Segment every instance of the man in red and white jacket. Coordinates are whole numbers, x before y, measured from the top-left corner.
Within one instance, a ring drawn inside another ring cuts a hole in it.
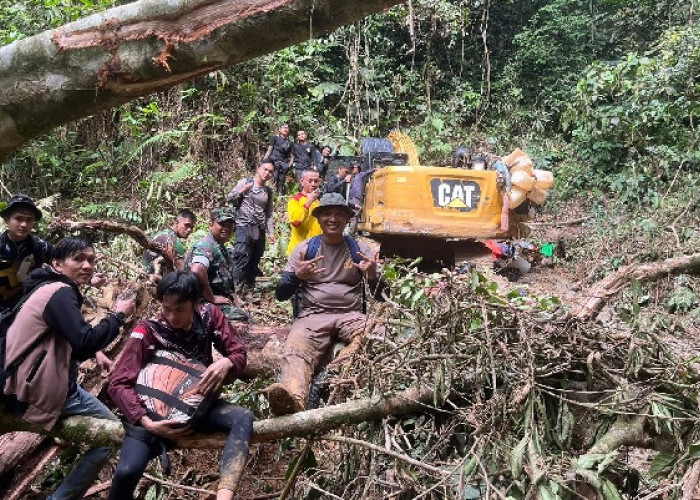
[[[156,296],[161,305],[161,312],[155,320],[142,321],[134,329],[110,378],[108,393],[126,419],[126,433],[109,498],[118,500],[131,497],[150,459],[158,455],[163,445],[163,440],[174,441],[200,428],[210,432],[219,431],[227,432],[229,436],[224,448],[220,465],[220,477],[217,500],[232,499],[246,463],[252,431],[253,414],[245,409],[217,398],[195,429],[175,419],[161,419],[148,413],[134,387],[140,372],[158,350],[173,351],[190,360],[196,360],[207,366],[198,385],[198,392],[204,396],[217,393],[225,382],[230,383],[243,372],[247,360],[245,348],[239,339],[239,331],[231,326],[221,310],[213,304],[201,302],[202,288],[196,276],[189,272],[174,272],[165,276],[158,284]],[[212,345],[225,357],[213,362]]]

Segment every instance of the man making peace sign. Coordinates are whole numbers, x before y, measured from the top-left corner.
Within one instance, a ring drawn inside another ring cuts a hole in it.
[[[292,252],[276,290],[277,300],[288,300],[299,289],[301,297],[300,311],[285,343],[281,372],[281,382],[271,385],[266,390],[272,411],[277,415],[292,413],[305,409],[312,376],[324,354],[338,340],[348,344],[332,364],[337,364],[354,353],[360,344],[367,318],[363,312],[363,277],[367,278],[370,288],[378,296],[382,286],[378,286],[377,257],[364,245],[342,234],[353,212],[341,194],[329,193],[322,197],[320,203],[311,213],[317,218],[322,230],[322,235],[303,241]]]

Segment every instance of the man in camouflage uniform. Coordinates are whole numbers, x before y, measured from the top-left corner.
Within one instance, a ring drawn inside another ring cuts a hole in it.
[[[235,218],[233,210],[227,207],[211,210],[211,219],[210,232],[205,237],[193,244],[185,259],[184,268],[189,268],[198,278],[202,286],[204,300],[218,306],[224,313],[230,321],[243,322],[248,322],[252,319],[249,313],[238,307],[238,301],[235,291],[233,275],[234,269],[230,249],[226,244],[232,236]]]
[[[182,242],[189,237],[193,230],[196,223],[196,217],[194,213],[189,210],[183,209],[178,212],[174,225],[172,227],[164,229],[155,234],[152,240],[162,245],[166,253],[170,258],[173,264],[164,262],[159,274],[163,276],[175,270],[180,271],[183,269],[183,264],[186,251],[185,244]],[[151,250],[146,250],[143,255],[142,260],[142,264],[148,273],[152,274],[156,272],[154,261],[160,256]]]
[[[29,196],[20,194],[9,197],[5,207],[0,213],[8,229],[0,235],[0,310],[12,308],[21,298],[22,284],[30,272],[48,262],[53,248],[51,244],[31,233],[36,224],[42,217],[42,213]]]

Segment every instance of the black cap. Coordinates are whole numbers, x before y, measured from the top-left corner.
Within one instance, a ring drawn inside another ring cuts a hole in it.
[[[37,207],[33,199],[25,194],[18,194],[10,197],[7,201],[7,205],[0,213],[3,218],[8,218],[16,209],[24,208],[33,212],[37,221],[41,220],[42,216],[42,212]]]

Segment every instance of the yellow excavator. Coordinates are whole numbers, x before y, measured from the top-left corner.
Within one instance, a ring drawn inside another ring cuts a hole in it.
[[[396,255],[412,258],[418,257],[452,266],[483,252],[483,245],[473,243],[479,240],[526,237],[528,231],[523,222],[532,219],[534,205],[543,204],[554,179],[550,171],[534,169],[531,159],[519,149],[503,158],[472,155],[469,148],[457,148],[451,166],[425,166],[420,164],[415,145],[408,136],[396,130],[385,139],[364,139],[362,145],[362,156],[364,168],[376,169],[367,183],[357,228],[381,243],[381,252],[385,255]]]

